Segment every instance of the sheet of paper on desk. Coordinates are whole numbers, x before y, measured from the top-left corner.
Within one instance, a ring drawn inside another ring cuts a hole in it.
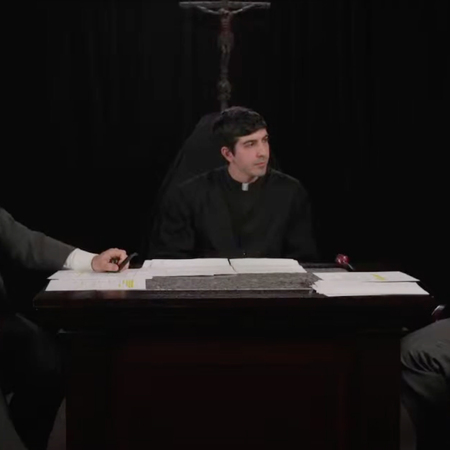
[[[324,281],[317,281],[313,286],[317,293],[329,296],[367,296],[390,295],[430,295],[425,290],[420,287],[416,282],[391,282],[387,283],[367,282]]]
[[[104,273],[90,271],[82,272],[71,270],[62,270],[58,271],[51,275],[48,279],[53,280],[96,280],[115,279],[113,278],[122,279],[134,279],[141,278],[146,279],[151,278],[146,270],[140,269],[128,269],[121,272]]]
[[[121,278],[93,279],[67,279],[61,280],[51,279],[46,289],[48,291],[80,291],[103,290],[146,290],[146,281],[144,278],[128,279],[123,277]]]
[[[182,267],[188,266],[193,267],[207,267],[213,265],[217,267],[226,267],[230,265],[228,258],[194,258],[190,259],[160,259],[146,260],[142,267],[146,268],[151,267],[165,268]]]
[[[295,259],[281,258],[239,258],[235,259],[230,259],[230,264],[237,273],[245,274],[258,273],[306,273],[306,271]]]
[[[156,277],[174,277],[178,276],[182,277],[187,276],[225,276],[236,275],[236,272],[232,268],[225,270],[221,269],[209,268],[183,268],[178,268],[157,269],[149,268],[147,270],[148,275],[149,273],[149,278]]]
[[[226,275],[235,275],[236,273],[230,265],[228,259],[224,258],[196,258],[192,259],[179,259],[169,260],[157,259],[144,261],[143,268],[150,276],[203,276]]]
[[[323,272],[313,273],[322,280],[331,281],[363,282],[397,282],[420,281],[417,279],[400,271],[387,271],[383,272]]]

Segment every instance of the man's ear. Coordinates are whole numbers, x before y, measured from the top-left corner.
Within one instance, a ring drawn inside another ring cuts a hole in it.
[[[231,163],[234,157],[233,153],[232,152],[228,147],[225,146],[221,148],[221,153],[223,157],[227,160],[227,162]]]

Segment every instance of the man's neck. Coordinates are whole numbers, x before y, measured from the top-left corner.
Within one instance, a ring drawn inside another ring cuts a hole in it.
[[[237,182],[244,184],[250,184],[254,182],[259,178],[257,177],[249,177],[248,175],[244,174],[241,172],[235,170],[234,171],[232,166],[228,165],[228,172],[231,178]]]

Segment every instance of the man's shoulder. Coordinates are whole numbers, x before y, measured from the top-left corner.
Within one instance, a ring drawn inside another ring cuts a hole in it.
[[[11,216],[4,208],[0,207],[0,219],[9,219]]]
[[[226,165],[218,168],[207,171],[198,175],[194,176],[183,182],[178,185],[179,190],[194,190],[208,186],[218,183],[221,178],[226,170]]]
[[[1,223],[0,231],[0,235],[3,235],[2,231],[9,230],[15,227],[17,223],[9,212],[7,212],[4,208],[0,207],[0,225]]]
[[[275,169],[271,169],[269,173],[268,181],[275,186],[279,186],[285,188],[290,188],[294,190],[304,190],[302,185],[298,179],[294,177]]]

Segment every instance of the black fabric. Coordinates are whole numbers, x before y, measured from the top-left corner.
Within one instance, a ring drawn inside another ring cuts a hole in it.
[[[450,319],[444,319],[416,331],[408,335],[403,339],[401,356],[402,370],[402,401],[415,425],[416,433],[417,450],[448,450],[450,446],[450,434],[448,430],[450,423]]]
[[[247,190],[242,190],[242,184],[236,181],[224,169],[224,179],[223,188],[224,196],[230,215],[233,234],[235,238],[235,242],[238,248],[245,249],[250,246],[249,239],[252,239],[252,233],[257,227],[253,216],[257,216],[257,208],[261,206],[261,195],[264,190],[265,179],[261,178],[252,183],[247,185]]]
[[[13,392],[9,406],[10,416],[17,432],[29,450],[45,450],[54,422],[59,407],[64,397],[61,354],[52,336],[24,317],[12,314],[2,318],[0,326],[0,386],[4,394]]]
[[[230,179],[227,167],[216,169],[191,179],[175,188],[162,207],[161,215],[156,224],[154,236],[147,258],[174,258],[219,257],[233,258],[246,257],[279,257],[294,258],[301,261],[317,260],[317,251],[311,228],[310,206],[307,194],[298,180],[272,169],[254,185],[250,184],[248,192],[239,191],[239,184]],[[250,200],[246,200],[247,195],[251,195]]]
[[[0,443],[2,446],[2,450],[26,450],[24,445],[17,433],[11,421],[8,406],[6,402],[6,399],[0,389]]]
[[[220,144],[212,131],[212,127],[214,122],[221,113],[211,113],[202,117],[191,134],[186,140],[179,151],[162,184],[159,195],[163,195],[168,191],[175,186],[195,176],[223,165],[226,163],[220,152]]]

